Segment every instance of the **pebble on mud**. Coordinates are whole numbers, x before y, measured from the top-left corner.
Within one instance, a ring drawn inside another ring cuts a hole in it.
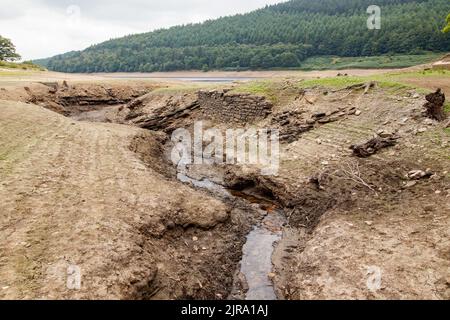
[[[272,280],[276,277],[276,274],[274,273],[269,273],[268,276],[269,279]]]
[[[410,188],[416,185],[418,183],[415,181],[410,181],[406,183],[405,186],[406,188]]]

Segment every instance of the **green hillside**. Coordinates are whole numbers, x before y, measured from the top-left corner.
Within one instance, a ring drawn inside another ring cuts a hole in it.
[[[287,2],[257,10],[247,14],[226,17],[201,23],[173,27],[111,40],[90,47],[83,51],[66,53],[49,59],[35,61],[51,70],[67,72],[145,72],[202,69],[242,70],[251,69],[292,68],[300,67],[307,58],[315,56],[338,56],[343,57],[376,56],[390,54],[419,54],[425,51],[440,52],[450,51],[450,36],[443,34],[441,30],[445,24],[445,19],[450,10],[450,0],[380,0],[376,1],[381,8],[382,25],[380,30],[368,30],[367,25],[368,14],[366,9],[374,0],[293,0]]]

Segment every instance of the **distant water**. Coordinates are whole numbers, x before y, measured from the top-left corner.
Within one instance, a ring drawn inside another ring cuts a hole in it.
[[[110,76],[114,78],[127,79],[156,79],[154,80],[162,79],[182,81],[191,82],[198,82],[219,83],[230,83],[236,81],[248,81],[252,80],[259,79],[259,77],[158,77],[153,75],[147,74],[119,74]]]

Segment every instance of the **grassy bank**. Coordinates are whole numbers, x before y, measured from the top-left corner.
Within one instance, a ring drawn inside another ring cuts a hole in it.
[[[34,64],[31,62],[26,62],[18,63],[12,62],[0,61],[0,69],[8,69],[19,70],[38,71],[45,71],[46,69],[38,65]]]
[[[312,57],[307,59],[301,63],[300,69],[308,71],[311,70],[332,70],[353,69],[358,68],[362,69],[385,68],[403,68],[432,62],[442,57],[445,53],[423,53],[425,54],[411,55],[390,55],[361,57],[347,57],[325,56]]]

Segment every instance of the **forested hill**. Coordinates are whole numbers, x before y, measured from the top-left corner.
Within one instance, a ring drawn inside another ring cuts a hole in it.
[[[72,52],[35,62],[42,64],[50,70],[69,72],[144,72],[201,69],[255,69],[281,67],[299,67],[307,57],[321,55],[356,56],[365,56],[398,53],[417,53],[423,50],[430,51],[450,51],[450,36],[440,33],[450,9],[450,0],[377,0],[376,4],[381,7],[381,30],[368,30],[367,25],[367,8],[374,0],[293,0],[281,4],[270,6],[245,14],[221,18],[198,24],[183,25],[142,34],[132,35],[98,44],[79,52]]]

